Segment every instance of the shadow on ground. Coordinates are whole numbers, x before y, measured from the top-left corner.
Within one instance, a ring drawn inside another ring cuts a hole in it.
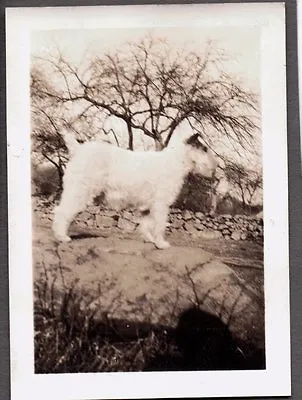
[[[264,351],[256,348],[250,343],[246,343],[235,340],[227,325],[219,318],[197,307],[191,307],[180,314],[176,328],[172,328],[158,325],[110,319],[104,313],[102,321],[95,318],[84,309],[81,310],[81,305],[70,292],[63,300],[59,313],[55,314],[54,310],[42,308],[40,303],[35,306],[35,373],[42,373],[113,372],[150,371],[239,370],[265,369],[265,356]]]
[[[162,354],[153,358],[144,369],[146,371],[152,371],[185,370],[189,371],[196,370],[231,370],[254,369],[265,369],[265,356],[264,351],[253,349],[246,343],[240,343],[235,340],[227,326],[217,317],[196,307],[194,307],[185,311],[180,315],[177,327],[172,333],[172,337],[175,341],[178,354]],[[242,350],[243,347],[249,348],[249,355]]]

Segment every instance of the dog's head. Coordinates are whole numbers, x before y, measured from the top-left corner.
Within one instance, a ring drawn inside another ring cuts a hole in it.
[[[214,174],[217,167],[218,163],[212,151],[203,143],[201,138],[198,134],[194,134],[186,140],[185,144],[188,148],[188,156],[190,160],[191,164],[191,172],[197,174],[201,175],[210,179]]]

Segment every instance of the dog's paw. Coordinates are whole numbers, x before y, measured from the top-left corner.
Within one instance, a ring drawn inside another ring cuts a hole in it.
[[[154,239],[150,237],[151,238],[145,238],[144,236],[143,241],[145,243],[154,243]]]
[[[56,236],[56,240],[59,242],[63,243],[67,243],[71,241],[71,238],[70,237],[66,235],[67,236]]]
[[[161,250],[168,249],[170,246],[169,242],[168,242],[164,240],[160,240],[162,241],[157,241],[155,244],[156,248],[161,249]]]

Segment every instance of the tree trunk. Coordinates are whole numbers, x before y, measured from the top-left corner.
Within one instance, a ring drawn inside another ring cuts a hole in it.
[[[62,192],[63,188],[63,179],[64,173],[61,163],[58,167],[59,183],[59,192]]]
[[[164,146],[163,145],[158,139],[154,139],[155,145],[155,149],[156,151],[160,151],[163,150]]]
[[[133,133],[130,119],[129,121],[127,121],[128,138],[128,149],[132,151],[134,150],[133,137]]]

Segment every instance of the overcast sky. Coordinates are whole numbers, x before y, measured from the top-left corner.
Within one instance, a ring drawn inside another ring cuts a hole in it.
[[[92,30],[54,30],[41,32],[35,32],[32,36],[32,55],[42,57],[55,53],[58,47],[63,55],[73,62],[80,63],[85,57],[86,52],[93,54],[103,54],[109,51],[114,52],[119,49],[123,49],[127,41],[137,41],[149,33],[154,37],[166,38],[173,46],[182,47],[184,43],[188,43],[190,47],[197,51],[204,49],[206,41],[210,39],[214,41],[216,46],[224,50],[230,56],[230,60],[224,64],[225,70],[230,73],[241,79],[247,87],[257,92],[259,91],[260,65],[260,31],[259,27],[219,27],[212,28],[206,27],[181,28],[177,27],[158,27],[153,29],[147,29],[137,28],[129,29],[119,28]]]

